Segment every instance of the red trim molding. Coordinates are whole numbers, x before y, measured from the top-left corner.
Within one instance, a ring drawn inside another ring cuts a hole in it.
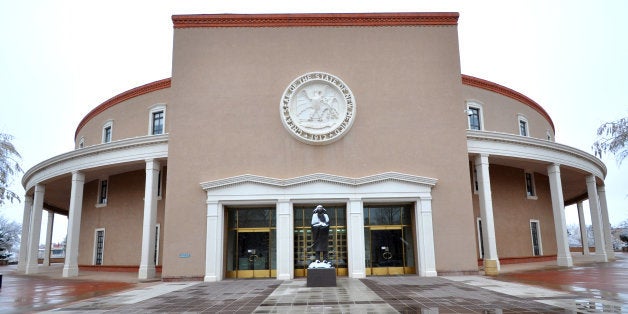
[[[139,272],[139,266],[133,265],[79,265],[79,270],[86,271],[92,271],[113,272]],[[155,268],[156,272],[161,273],[162,271],[162,265],[156,265]]]
[[[226,27],[297,27],[320,26],[406,26],[429,25],[458,25],[459,12],[433,12],[428,13],[337,13],[315,14],[211,14],[189,15],[172,15],[174,28]]]
[[[485,80],[471,76],[462,74],[462,83],[465,85],[476,87],[501,94],[521,102],[527,105],[535,110],[541,114],[548,122],[551,126],[553,131],[555,132],[554,124],[551,118],[547,112],[537,103],[528,97],[518,92],[504,86],[500,85],[496,83]]]
[[[500,258],[499,260],[501,265],[513,264],[530,263],[540,262],[553,261],[557,259],[557,255],[548,255],[544,256],[536,256],[518,257]],[[478,259],[478,266],[483,266],[483,261],[482,259]]]
[[[79,132],[86,123],[94,117],[101,113],[107,109],[112,107],[117,104],[129,99],[145,94],[155,91],[171,87],[171,78],[168,78],[146,84],[132,89],[124,92],[113,97],[104,102],[92,110],[82,119],[77,128],[75,132],[75,141],[77,137]]]

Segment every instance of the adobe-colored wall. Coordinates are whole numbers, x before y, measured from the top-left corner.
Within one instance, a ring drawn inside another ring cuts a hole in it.
[[[522,114],[528,121],[528,127],[531,137],[546,139],[548,129],[554,141],[554,131],[549,123],[544,117],[531,107],[516,100],[497,93],[472,86],[463,85],[462,92],[465,101],[475,101],[482,105],[485,131],[494,131],[515,134],[519,135],[519,125],[518,114]]]
[[[353,27],[209,28],[175,29],[171,94],[177,105],[168,107],[168,121],[170,129],[168,163],[170,171],[166,219],[168,223],[163,276],[200,276],[204,275],[205,251],[206,193],[198,186],[202,182],[249,173],[271,177],[286,178],[320,172],[352,177],[360,177],[388,171],[395,171],[439,179],[433,191],[433,211],[437,271],[477,271],[472,233],[474,228],[468,182],[466,138],[466,119],[461,89],[457,31],[455,26],[433,27]],[[287,85],[298,76],[311,71],[329,72],[341,78],[351,89],[356,99],[357,112],[354,125],[345,137],[334,143],[322,146],[307,145],[296,140],[283,128],[279,113],[279,101]],[[190,258],[177,258],[181,252],[190,253]],[[186,232],[179,231],[185,225]]]
[[[75,140],[75,148],[78,148],[81,137],[84,137],[84,146],[90,146],[102,143],[102,133],[103,127],[108,120],[113,120],[112,137],[112,141],[141,136],[145,136],[149,134],[150,110],[153,106],[160,104],[168,105],[170,98],[170,89],[166,88],[138,96],[117,104],[90,119],[79,131]],[[169,131],[168,116],[168,112],[166,112],[165,134]]]
[[[498,165],[490,164],[491,191],[493,200],[493,209],[498,257],[501,258],[533,256],[530,226],[530,219],[539,220],[541,231],[542,251],[543,255],[556,255],[557,251],[554,224],[548,176],[534,172],[534,178],[536,186],[537,199],[528,199],[526,195],[524,169],[520,169]],[[479,196],[474,193],[473,198],[474,213],[476,217],[480,217],[479,202]],[[475,247],[477,248],[477,233]]]
[[[140,260],[143,222],[145,171],[135,171],[108,177],[108,201],[105,207],[96,207],[97,197],[98,180],[87,182],[84,187],[84,193],[79,246],[79,265],[93,265],[95,230],[101,228],[105,228],[105,245],[103,265],[112,266],[140,265]],[[161,225],[160,248],[163,248],[164,212],[165,199],[158,200],[157,223]],[[166,178],[165,166],[163,177]]]

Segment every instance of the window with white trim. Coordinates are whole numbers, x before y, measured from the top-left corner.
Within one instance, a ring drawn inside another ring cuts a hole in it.
[[[162,199],[163,178],[163,167],[160,167],[160,169],[158,173],[157,193],[157,198],[158,200]]]
[[[105,206],[107,203],[107,195],[109,186],[108,181],[107,179],[103,179],[98,181],[98,193],[97,206],[100,207]]]
[[[468,116],[468,129],[473,130],[484,130],[483,124],[482,107],[479,103],[473,102],[467,102],[467,108],[466,112]]]
[[[85,140],[84,137],[81,137],[80,141],[79,142],[78,148],[81,149],[79,148],[84,148],[84,144]]]
[[[472,172],[473,188],[473,192],[474,194],[478,194],[479,188],[479,184],[477,176],[477,169],[474,163],[472,163]]]
[[[160,245],[159,247],[160,231],[160,224],[156,224],[155,234],[155,238],[154,257],[154,263],[155,265],[159,265],[159,253]]]
[[[483,237],[482,222],[481,217],[477,217],[476,220],[477,233],[478,245],[479,258],[483,260],[484,254]]]
[[[527,118],[526,118],[522,115],[518,115],[519,133],[522,136],[530,136],[529,130],[529,126]]]
[[[525,171],[525,182],[526,194],[528,199],[537,199],[535,188],[534,172]]]
[[[532,243],[532,250],[533,256],[543,256],[541,236],[540,225],[540,224],[539,220],[531,219],[530,222],[531,237]]]
[[[159,135],[165,133],[165,129],[166,109],[165,105],[155,105],[150,109],[149,116],[149,135]]]
[[[546,130],[546,134],[547,138],[548,141],[552,141],[552,136],[550,130],[548,130],[550,129]]]
[[[94,249],[94,255],[93,264],[96,265],[103,265],[104,257],[105,232],[105,228],[100,228],[95,230]]]
[[[113,123],[112,121],[108,121],[103,127],[102,136],[102,143],[108,143],[112,141],[112,131]]]

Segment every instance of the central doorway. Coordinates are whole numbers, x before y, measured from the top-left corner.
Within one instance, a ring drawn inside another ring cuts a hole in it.
[[[275,208],[227,208],[227,253],[226,278],[267,278],[276,277],[276,242]]]
[[[413,226],[413,204],[404,204],[400,205],[370,205],[364,206],[366,275],[392,275],[415,274],[415,251],[413,237],[414,233]]]

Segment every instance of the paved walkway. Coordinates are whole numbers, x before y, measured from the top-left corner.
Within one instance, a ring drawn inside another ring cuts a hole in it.
[[[503,266],[501,275],[496,277],[474,276],[420,277],[416,276],[370,277],[363,279],[339,278],[337,288],[308,288],[304,279],[280,281],[272,279],[252,280],[227,280],[217,283],[193,282],[138,282],[135,274],[84,272],[76,279],[60,279],[55,271],[35,276],[16,275],[11,267],[0,268],[4,275],[3,285],[0,291],[0,313],[26,313],[39,312],[60,313],[235,313],[397,313],[401,312],[440,313],[628,313],[628,253],[618,253],[616,261],[608,263],[588,263],[577,257],[577,267],[563,268],[544,263]]]

